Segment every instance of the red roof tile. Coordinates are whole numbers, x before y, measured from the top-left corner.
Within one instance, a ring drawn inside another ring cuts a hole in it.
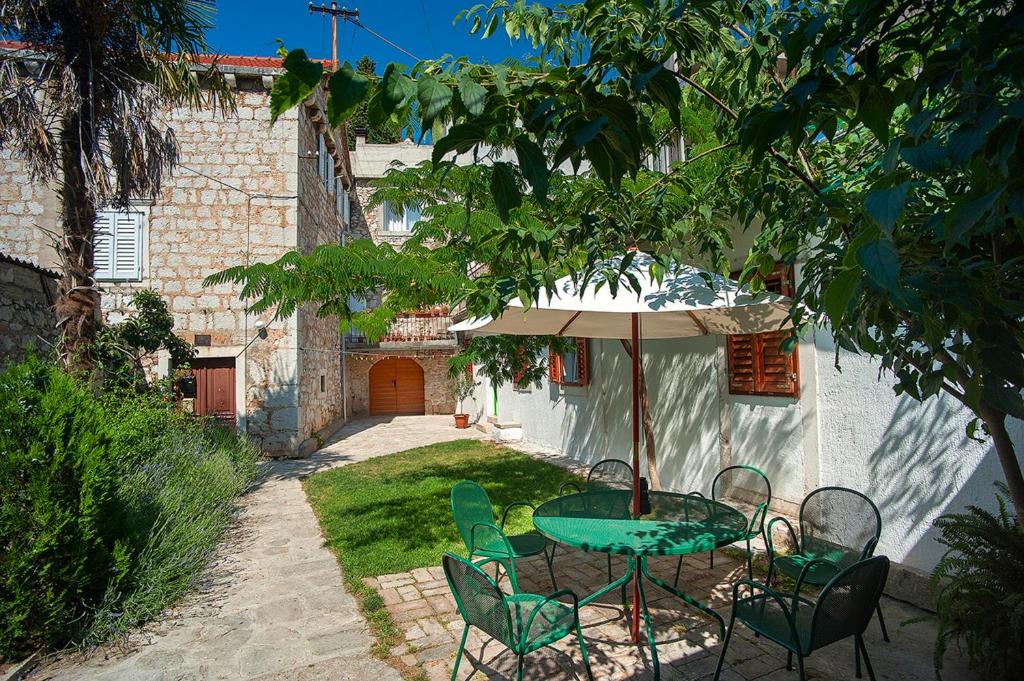
[[[219,65],[255,68],[271,68],[278,69],[282,68],[282,58],[275,56],[220,55],[212,54],[198,55],[197,62],[210,65],[215,60]],[[9,49],[13,50],[32,49],[30,44],[20,41],[2,40],[0,44],[0,49]],[[314,60],[326,66],[330,64],[328,60]]]

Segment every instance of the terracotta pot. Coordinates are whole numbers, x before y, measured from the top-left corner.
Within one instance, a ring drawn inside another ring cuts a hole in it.
[[[468,427],[469,423],[469,414],[454,414],[455,424],[456,429],[464,429]]]

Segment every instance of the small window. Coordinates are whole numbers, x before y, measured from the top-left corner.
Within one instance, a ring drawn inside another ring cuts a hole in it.
[[[318,171],[318,175],[326,191],[330,194],[333,190],[335,181],[334,170],[334,160],[328,150],[324,135],[318,135],[318,148],[317,153]]]
[[[394,207],[386,201],[383,205],[384,221],[384,230],[390,232],[410,232],[421,217],[421,208],[418,206],[409,206],[402,210],[398,207]]]
[[[136,211],[117,211],[110,209],[97,212],[94,234],[94,265],[96,269],[95,278],[100,281],[142,281],[142,259],[144,215]]]
[[[336,211],[345,231],[350,227],[350,199],[348,194],[343,185],[340,177],[336,179]]]
[[[755,395],[789,397],[799,399],[798,347],[788,354],[782,350],[782,343],[792,334],[788,329],[758,334],[727,336],[727,352],[729,376],[729,393],[736,395]],[[792,268],[780,264],[763,280],[768,291],[784,295],[791,295],[794,289]]]
[[[576,346],[573,350],[557,355],[549,351],[549,380],[553,383],[569,386],[583,386],[589,384],[589,365],[586,338],[567,338],[567,340],[573,341]]]
[[[325,376],[321,374],[320,379],[320,392],[323,393],[327,390],[326,389]]]

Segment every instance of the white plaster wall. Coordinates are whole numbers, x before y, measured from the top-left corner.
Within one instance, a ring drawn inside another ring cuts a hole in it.
[[[816,333],[817,357],[821,484],[852,487],[865,492],[880,508],[884,528],[877,552],[889,556],[892,560],[923,570],[930,570],[941,556],[944,548],[935,541],[934,521],[940,514],[963,511],[968,504],[994,509],[994,481],[1004,479],[992,445],[968,440],[964,431],[971,413],[945,394],[922,404],[906,396],[895,396],[889,375],[878,380],[878,363],[841,350],[840,359],[841,373],[833,368],[836,346],[827,330]],[[1019,455],[1024,445],[1024,422],[1010,419],[1008,426]]]
[[[644,364],[648,381],[660,474],[664,488],[677,491],[708,490],[713,477],[719,468],[719,400],[715,367],[717,350],[714,338],[677,339],[644,342]],[[631,455],[630,382],[629,361],[619,341],[590,339],[591,383],[585,387],[565,387],[551,384],[546,380],[527,391],[517,391],[507,384],[499,389],[498,413],[501,420],[521,422],[526,440],[560,449],[583,462],[594,463],[604,458],[629,459]],[[483,378],[475,399],[478,417],[482,417],[483,399],[489,399],[487,381]],[[641,471],[646,474],[646,459],[641,462]]]

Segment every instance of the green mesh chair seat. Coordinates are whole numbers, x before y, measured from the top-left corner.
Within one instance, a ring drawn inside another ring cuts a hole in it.
[[[776,571],[795,580],[802,576],[802,583],[818,586],[826,584],[841,571],[872,555],[881,535],[881,516],[875,504],[864,494],[848,488],[830,486],[813,490],[801,503],[798,525],[799,532],[783,517],[777,517],[768,522],[765,535],[769,559],[767,582],[771,584]],[[782,524],[788,533],[795,552],[787,555],[778,554],[775,547],[772,530],[776,524]],[[877,614],[884,641],[890,641],[880,606]],[[810,569],[803,573],[808,564]]]
[[[515,652],[525,654],[557,641],[573,631],[575,624],[575,612],[572,606],[534,594],[520,593],[506,596],[506,601],[509,608],[515,634],[514,639],[518,643],[508,646]],[[528,617],[537,610],[532,622],[528,623]]]
[[[504,567],[514,591],[518,590],[514,560],[540,555],[544,555],[553,584],[557,588],[552,566],[553,554],[548,551],[549,541],[537,532],[508,536],[504,531],[510,510],[517,507],[535,508],[526,501],[513,502],[504,509],[499,526],[495,521],[494,509],[485,490],[475,482],[464,480],[454,484],[450,494],[450,500],[454,522],[467,549],[469,559],[480,558],[474,563],[479,566],[492,562],[496,563],[495,574],[497,579],[499,565]]]
[[[719,679],[730,641],[738,621],[764,637],[781,645],[789,651],[787,669],[791,669],[793,656],[797,656],[800,679],[805,680],[804,659],[815,651],[852,636],[858,652],[856,674],[860,678],[860,660],[862,655],[871,681],[876,680],[862,635],[878,605],[889,572],[889,559],[884,556],[876,556],[859,561],[839,571],[825,585],[815,602],[799,595],[808,574],[815,569],[816,561],[809,561],[798,576],[794,594],[778,593],[765,584],[743,579],[734,588],[731,620],[714,676],[715,681]],[[745,590],[748,595],[740,596],[741,590]]]
[[[787,609],[777,600],[762,592],[755,592],[752,596],[736,601],[736,617],[753,630],[767,638],[793,650],[810,651],[811,628],[814,603],[805,599],[801,599],[801,605],[794,609]],[[789,625],[792,619],[794,626]]]
[[[523,593],[506,594],[474,562],[445,552],[442,561],[447,581],[465,624],[451,679],[456,679],[470,626],[475,626],[509,648],[517,657],[517,680],[522,678],[524,655],[549,645],[575,632],[578,638],[584,664],[588,678],[592,679],[588,656],[579,623],[577,595],[569,590],[561,590],[546,596]],[[571,604],[560,602],[558,598],[570,598]]]

